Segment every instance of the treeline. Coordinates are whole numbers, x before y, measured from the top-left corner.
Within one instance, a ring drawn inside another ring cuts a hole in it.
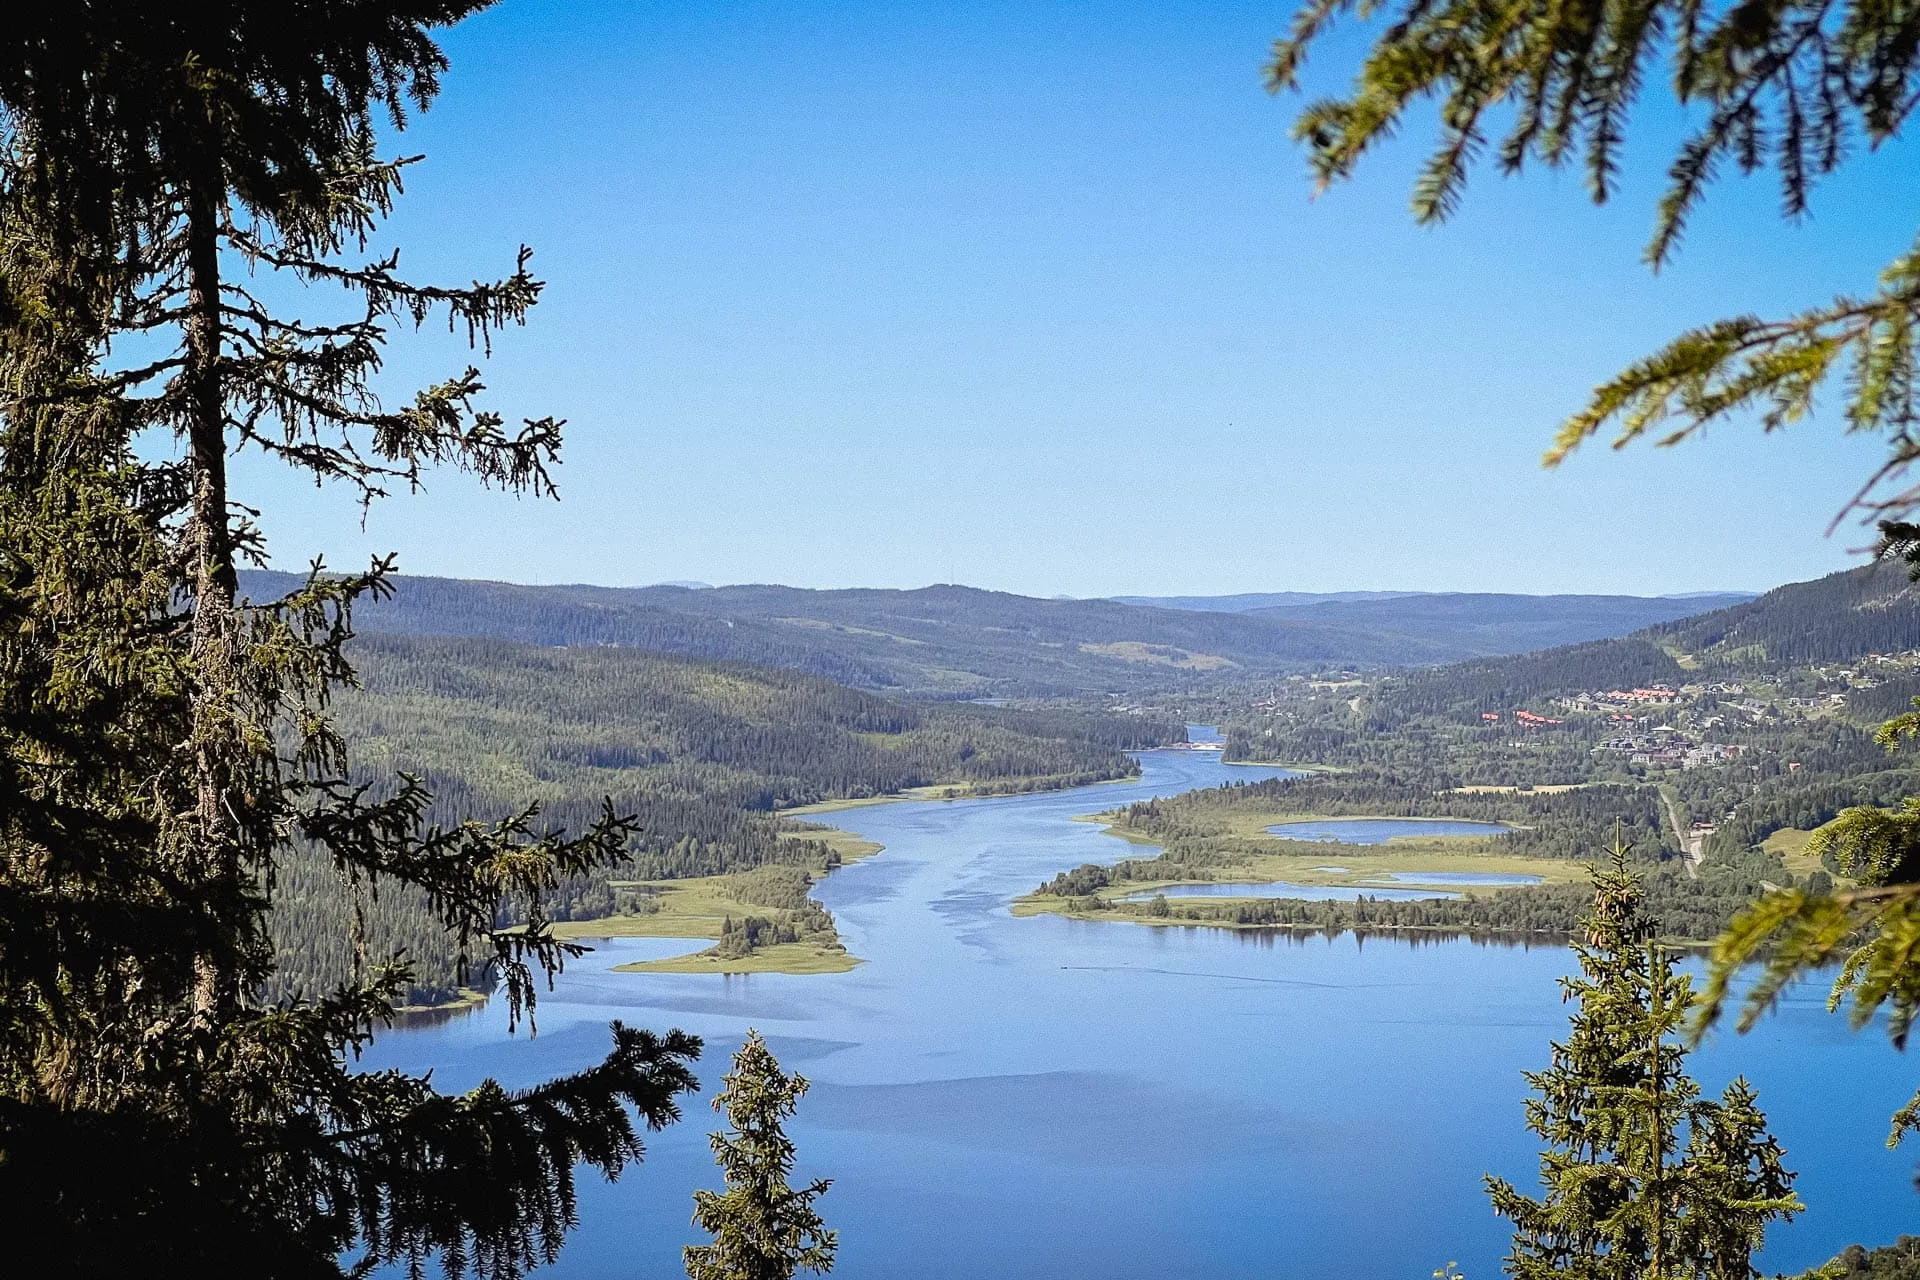
[[[1111,902],[1093,897],[1074,902],[1077,909],[1113,912],[1174,922],[1355,932],[1409,930],[1453,932],[1476,935],[1563,938],[1573,934],[1583,913],[1591,908],[1594,890],[1586,884],[1537,884],[1454,898],[1390,900],[1363,896],[1356,901],[1321,901],[1279,898],[1219,901],[1157,898],[1147,902]],[[1763,891],[1758,877],[1725,875],[1694,880],[1677,867],[1641,867],[1638,872],[1646,893],[1645,908],[1663,935],[1675,940],[1702,941],[1713,938],[1739,910],[1751,903]]]
[[[340,698],[335,714],[360,772],[379,791],[401,772],[418,776],[433,793],[432,822],[496,821],[537,803],[537,825],[579,831],[598,817],[604,799],[639,821],[629,865],[562,883],[552,906],[557,919],[593,919],[637,905],[622,881],[715,875],[763,865],[829,866],[833,852],[775,811],[824,799],[869,797],[920,786],[953,783],[986,793],[1083,784],[1137,773],[1126,751],[1184,739],[1184,727],[1174,722],[1090,712],[1021,711],[973,704],[897,702],[809,675],[614,648],[546,649],[493,640],[367,635],[353,643],[364,687]],[[311,854],[292,859],[275,885],[274,935],[283,960],[269,996],[321,990],[352,972],[357,956],[403,950],[416,969],[418,1002],[446,1000],[460,985],[455,958],[421,899],[400,891],[356,898]]]
[[[1858,1245],[1850,1246],[1823,1268],[1807,1273],[1805,1280],[1881,1280],[1920,1280],[1920,1237],[1903,1235],[1894,1244],[1870,1250]]]

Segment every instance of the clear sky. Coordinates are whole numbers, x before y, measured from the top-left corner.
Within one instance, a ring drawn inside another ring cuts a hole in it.
[[[570,420],[558,504],[491,496],[451,474],[370,513],[243,459],[236,496],[265,507],[279,565],[397,550],[406,571],[522,581],[639,584],[668,579],[907,587],[948,580],[1045,596],[1361,588],[1659,593],[1768,586],[1846,566],[1868,535],[1825,526],[1880,453],[1818,422],[1772,438],[1734,429],[1674,450],[1588,451],[1554,473],[1538,464],[1555,426],[1593,383],[1686,325],[1741,311],[1777,313],[1871,286],[1877,269],[1914,237],[1912,147],[1864,156],[1820,189],[1810,222],[1783,225],[1771,180],[1723,181],[1672,266],[1655,278],[1638,258],[1678,118],[1666,108],[1645,111],[1621,196],[1596,211],[1573,173],[1481,174],[1453,223],[1423,230],[1406,214],[1407,185],[1431,132],[1417,124],[1350,183],[1315,202],[1288,128],[1298,101],[1268,96],[1259,68],[1291,12],[1286,3],[730,3],[509,0],[447,35],[453,65],[441,100],[398,143],[426,155],[390,228],[411,273],[460,281],[501,272],[524,240],[549,288],[526,329],[509,332],[485,367],[498,409]],[[442,334],[395,343],[394,389],[458,368],[465,354]],[[1349,37],[1313,64],[1325,90],[1348,75],[1361,46]]]

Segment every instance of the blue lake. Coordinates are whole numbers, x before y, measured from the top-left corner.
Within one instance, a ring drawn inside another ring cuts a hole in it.
[[[1522,886],[1541,883],[1541,876],[1522,874],[1475,872],[1442,872],[1415,871],[1386,873],[1376,878],[1399,883],[1415,883],[1423,885],[1500,887]]]
[[[889,848],[826,879],[819,889],[863,965],[846,975],[722,977],[607,973],[618,962],[688,950],[687,942],[636,940],[608,944],[571,968],[539,1003],[539,1037],[508,1036],[502,1007],[380,1037],[364,1065],[433,1071],[441,1088],[464,1089],[489,1076],[519,1087],[598,1060],[611,1018],[708,1037],[702,1073],[710,1090],[748,1027],[760,1027],[784,1062],[815,1081],[794,1124],[802,1176],[836,1180],[821,1209],[841,1234],[840,1280],[1003,1277],[1232,1278],[1310,1275],[1411,1280],[1454,1258],[1474,1280],[1496,1277],[1508,1236],[1480,1190],[1488,1170],[1530,1184],[1538,1150],[1523,1126],[1524,1070],[1541,1068],[1568,1015],[1554,982],[1570,965],[1563,948],[1166,928],[1010,916],[1007,901],[1067,867],[1139,854],[1074,815],[1278,770],[1223,765],[1211,752],[1148,753],[1142,780],[1068,793],[868,807],[834,814],[834,821]],[[1915,1221],[1914,1153],[1884,1150],[1888,1117],[1914,1089],[1914,1066],[1873,1034],[1853,1035],[1814,990],[1792,993],[1752,1036],[1717,1035],[1690,1060],[1694,1074],[1715,1093],[1737,1072],[1753,1080],[1812,1210],[1771,1236],[1762,1271],[1799,1271],[1857,1240],[1888,1242]],[[551,1276],[663,1280],[682,1276],[679,1247],[693,1241],[690,1191],[719,1182],[704,1135],[716,1122],[700,1097],[682,1122],[651,1138],[646,1162],[614,1185],[582,1179],[579,1226]]]
[[[1395,818],[1389,819],[1356,818],[1311,820],[1282,823],[1266,828],[1268,832],[1286,839],[1359,845],[1377,845],[1398,838],[1456,836],[1493,836],[1507,833],[1512,829],[1504,824],[1446,819]]]
[[[1367,884],[1345,885],[1312,885],[1275,881],[1234,883],[1222,882],[1176,885],[1157,890],[1146,890],[1125,895],[1121,901],[1149,901],[1162,894],[1169,899],[1226,897],[1241,898],[1284,898],[1317,901],[1353,901],[1363,896],[1381,900],[1414,900],[1456,897],[1460,895],[1443,891],[1398,888]]]
[[[1162,894],[1169,899],[1184,898],[1235,897],[1289,898],[1316,901],[1353,901],[1363,896],[1379,900],[1410,900],[1459,897],[1443,890],[1447,887],[1515,887],[1541,883],[1542,877],[1534,875],[1478,872],[1415,872],[1374,873],[1347,885],[1313,885],[1279,881],[1257,882],[1217,882],[1175,885],[1156,890],[1144,890],[1122,896],[1119,901],[1149,901]],[[1313,869],[1330,873],[1346,873],[1346,868],[1327,866]],[[1431,886],[1426,888],[1396,888],[1393,884]]]

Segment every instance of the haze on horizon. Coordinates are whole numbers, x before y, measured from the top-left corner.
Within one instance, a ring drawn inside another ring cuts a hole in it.
[[[524,240],[549,288],[528,329],[506,334],[484,372],[507,419],[552,412],[570,421],[561,503],[511,502],[441,474],[423,498],[374,507],[362,527],[356,505],[243,458],[235,497],[267,508],[277,568],[397,550],[403,572],[517,581],[638,585],[666,580],[903,587],[950,581],[1042,597],[1368,590],[1658,594],[1762,589],[1855,564],[1868,531],[1827,525],[1881,450],[1817,421],[1769,439],[1734,430],[1673,450],[1587,451],[1555,473],[1537,463],[1554,427],[1595,382],[1688,324],[1741,311],[1776,313],[1868,284],[1906,242],[1908,144],[1857,159],[1819,190],[1806,225],[1782,225],[1769,184],[1728,180],[1710,198],[1675,265],[1655,279],[1638,256],[1675,121],[1652,120],[1629,154],[1623,191],[1595,211],[1574,174],[1480,175],[1455,221],[1432,232],[1412,225],[1405,197],[1426,136],[1416,127],[1352,184],[1315,201],[1288,129],[1298,103],[1265,94],[1258,67],[1287,12],[1256,4],[714,5],[510,0],[451,31],[445,95],[395,146],[427,154],[382,241],[407,245],[409,270],[459,282],[503,269]],[[442,335],[397,350],[388,374],[397,388],[459,368],[465,349]]]

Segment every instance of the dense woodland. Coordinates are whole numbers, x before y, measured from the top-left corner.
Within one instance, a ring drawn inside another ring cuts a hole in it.
[[[605,802],[637,820],[630,863],[567,879],[549,907],[558,920],[598,918],[636,905],[622,882],[719,874],[767,864],[830,866],[835,855],[777,810],[827,799],[869,797],[937,783],[989,794],[1084,784],[1138,772],[1127,751],[1180,740],[1185,730],[1173,722],[1072,710],[1021,710],[961,703],[900,703],[801,673],[653,654],[618,647],[539,648],[497,640],[366,635],[353,644],[363,687],[339,696],[335,713],[363,778],[378,788],[400,773],[417,776],[433,793],[429,822],[498,821],[530,805],[539,805],[538,823],[569,830],[592,824]],[[415,1001],[445,1000],[460,986],[456,950],[416,894],[389,890],[356,904],[324,859],[309,852],[279,868],[273,924],[281,958],[269,995],[322,990],[353,971],[357,908],[371,955],[403,947],[416,967]]]

